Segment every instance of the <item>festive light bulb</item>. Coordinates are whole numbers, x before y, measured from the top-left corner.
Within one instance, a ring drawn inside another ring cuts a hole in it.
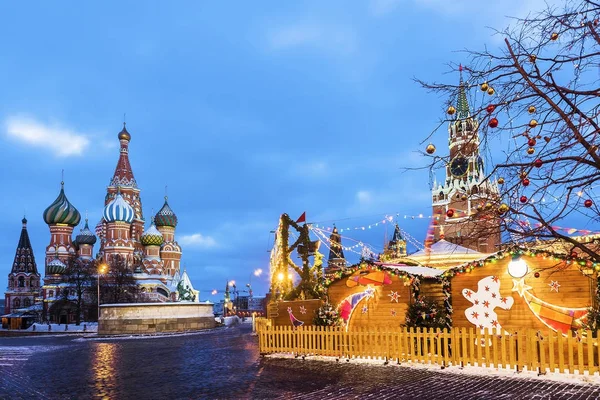
[[[521,278],[526,275],[528,271],[528,267],[524,260],[520,256],[516,256],[508,263],[508,273],[514,278]]]

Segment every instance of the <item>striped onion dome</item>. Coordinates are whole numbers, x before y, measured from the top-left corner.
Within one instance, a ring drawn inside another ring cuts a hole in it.
[[[96,237],[93,232],[89,229],[88,223],[88,219],[86,218],[84,227],[76,237],[76,238],[75,242],[79,245],[83,244],[94,245],[96,242]]]
[[[155,216],[155,222],[156,226],[161,226],[176,227],[178,222],[177,217],[168,204],[166,195],[165,197],[165,202],[163,206]]]
[[[134,218],[134,211],[132,207],[125,201],[121,194],[119,190],[113,200],[104,207],[103,217],[106,222],[122,222],[131,223]]]
[[[77,209],[69,202],[64,192],[64,182],[61,182],[61,190],[59,195],[53,203],[44,211],[43,216],[44,220],[48,225],[59,224],[65,224],[74,227],[78,225],[81,219],[81,216]]]
[[[63,274],[66,270],[66,265],[61,261],[57,258],[54,259],[47,264],[47,270],[49,274]]]
[[[142,245],[147,246],[154,245],[159,246],[163,243],[164,239],[161,233],[157,229],[153,221],[151,225],[143,234],[140,238]]]

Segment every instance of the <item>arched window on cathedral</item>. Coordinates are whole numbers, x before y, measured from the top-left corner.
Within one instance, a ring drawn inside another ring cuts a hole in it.
[[[25,280],[23,276],[22,276],[18,278],[18,286],[21,287],[25,287]]]
[[[20,304],[20,300],[19,298],[15,298],[13,301],[13,308],[19,308],[21,303]]]
[[[25,298],[24,301],[24,307],[28,307],[32,304],[30,304],[30,300],[29,298]]]

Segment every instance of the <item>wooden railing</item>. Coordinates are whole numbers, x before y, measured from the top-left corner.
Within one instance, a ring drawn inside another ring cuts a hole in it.
[[[555,332],[542,332],[534,330],[525,330],[517,332],[500,334],[487,331],[483,333],[472,328],[456,328],[449,331],[422,329],[409,329],[359,328],[346,332],[344,328],[307,326],[294,329],[290,326],[272,326],[264,319],[257,319],[256,326],[261,354],[280,353],[291,353],[297,356],[314,355],[330,356],[349,359],[380,359],[389,362],[413,362],[451,366],[473,366],[545,372],[575,373],[582,374],[586,371],[590,376],[599,372],[600,357],[597,337],[593,336],[591,331],[582,331],[575,334],[569,333],[565,336]]]

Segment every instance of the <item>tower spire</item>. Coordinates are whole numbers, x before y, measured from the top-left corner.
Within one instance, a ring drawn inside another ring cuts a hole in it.
[[[463,68],[461,63],[459,66],[460,81],[459,84],[459,90],[457,102],[457,119],[465,119],[470,117],[469,105],[468,104],[465,86],[463,79]]]

